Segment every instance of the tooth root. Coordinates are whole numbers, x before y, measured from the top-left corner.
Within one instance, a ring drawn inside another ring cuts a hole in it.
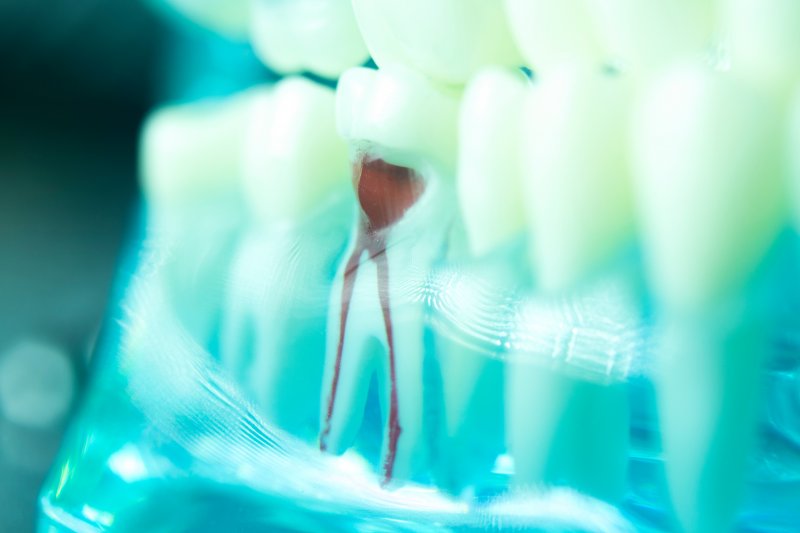
[[[600,45],[586,0],[564,0],[557,2],[545,0],[505,0],[507,15],[516,41],[528,65],[537,72],[541,72],[545,75],[551,70],[566,64],[580,64],[598,70],[606,58]]]
[[[520,130],[520,115],[527,85],[522,75],[501,69],[490,69],[480,72],[468,85],[461,106],[459,130],[459,157],[457,179],[459,202],[471,249],[474,255],[480,256],[503,244],[523,230],[525,225],[518,141]]]
[[[635,72],[667,64],[676,60],[690,57],[701,58],[711,46],[714,33],[716,0],[659,0],[648,2],[633,0],[586,0],[596,20],[597,30],[611,59],[620,62],[624,68]]]
[[[365,63],[369,55],[359,32],[350,1],[302,0],[253,1],[251,21],[251,40],[256,53],[271,69],[284,74],[290,74],[308,71],[324,77],[337,78],[345,69]]]
[[[800,3],[790,0],[724,0],[720,6],[724,38],[730,54],[731,67],[734,71],[747,74],[756,80],[781,90],[791,89],[800,78],[800,66],[797,61],[800,56]]]
[[[372,56],[381,68],[393,64],[399,64],[419,70],[437,81],[452,84],[463,84],[481,67],[491,65],[516,66],[520,61],[517,49],[512,40],[501,2],[486,2],[482,0],[441,0],[434,3],[423,0],[408,0],[400,3],[389,0],[353,0],[353,5],[360,28]]]
[[[685,66],[672,69],[654,83],[636,115],[634,154],[642,217],[643,245],[650,286],[661,308],[664,322],[658,357],[661,368],[658,389],[668,481],[679,519],[687,531],[725,531],[731,526],[742,485],[745,464],[756,429],[752,407],[756,401],[762,356],[768,340],[754,328],[763,317],[733,315],[739,307],[752,308],[750,283],[786,219],[781,114],[770,97],[759,94],[731,77]],[[717,309],[726,309],[731,316],[721,318]]]
[[[624,80],[568,68],[554,72],[531,91],[526,112],[526,130],[523,142],[526,201],[530,226],[532,263],[539,287],[546,291],[564,290],[581,281],[611,259],[632,236],[634,223],[632,193],[627,154],[627,124],[629,92]]]
[[[568,486],[610,502],[618,502],[624,493],[628,442],[628,418],[627,391],[623,385],[607,385],[592,383],[569,377],[531,362],[509,363],[507,370],[509,421],[509,448],[514,458],[516,483],[523,486],[542,484]]]

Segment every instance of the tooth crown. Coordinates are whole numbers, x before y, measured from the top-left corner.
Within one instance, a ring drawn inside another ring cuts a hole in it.
[[[349,163],[347,146],[335,133],[335,96],[332,90],[302,78],[287,78],[276,85],[271,93],[262,93],[258,104],[252,115],[244,153],[244,184],[250,206],[261,221],[298,220],[320,204],[337,187],[349,183]]]
[[[531,92],[527,103],[524,140],[526,201],[530,223],[532,261],[538,284],[545,290],[565,290],[580,281],[602,262],[609,259],[633,235],[634,223],[630,171],[628,162],[627,135],[629,88],[626,81],[578,69],[564,68],[547,76]]]
[[[347,69],[364,63],[368,58],[368,53],[358,29],[350,2],[346,0],[254,0],[252,6],[251,39],[257,55],[271,68],[281,73],[288,74],[309,71],[324,77],[335,78]]]
[[[669,307],[682,308],[704,306],[741,285],[755,269],[785,221],[785,153],[783,149],[783,123],[779,109],[771,99],[733,77],[706,71],[696,67],[679,66],[655,81],[637,113],[634,131],[634,154],[645,246],[654,291]]]
[[[521,73],[493,67],[476,75],[467,87],[461,107],[459,130],[459,155],[457,179],[460,206],[472,252],[478,256],[485,254],[505,243],[524,228],[525,221],[522,192],[519,140],[521,129],[519,110],[526,95],[527,83]]]
[[[501,1],[469,0],[406,0],[402,2],[391,0],[352,0],[360,28],[373,58],[380,67],[399,64],[416,69],[443,83],[463,84],[480,68],[491,64],[513,66],[520,63],[518,52],[511,36]]]
[[[377,71],[363,68],[351,69],[344,74],[339,83],[337,98],[337,126],[340,136],[356,145],[360,142],[376,145],[385,152],[385,159],[394,164],[415,168],[425,165],[426,161],[445,170],[444,175],[451,175],[455,166],[457,138],[456,129],[460,92],[437,86],[418,73],[399,66],[389,66]]]

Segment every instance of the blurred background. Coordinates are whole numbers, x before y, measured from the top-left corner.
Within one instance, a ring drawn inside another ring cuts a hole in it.
[[[147,111],[160,103],[223,95],[270,76],[258,64],[247,45],[224,40],[179,19],[163,7],[141,0],[0,0],[0,532],[34,531],[37,493],[87,381],[92,346],[108,306],[118,257],[138,206],[137,177],[137,136]]]

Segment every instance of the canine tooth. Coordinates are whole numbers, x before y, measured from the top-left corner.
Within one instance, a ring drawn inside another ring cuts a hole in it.
[[[242,40],[246,39],[250,13],[250,0],[206,0],[202,1],[190,0],[165,0],[172,6],[191,20],[196,23],[231,38]]]
[[[251,208],[262,221],[299,220],[320,204],[332,190],[351,179],[347,144],[337,136],[335,121],[335,93],[330,89],[303,78],[287,78],[276,85],[269,98],[263,98],[253,110],[244,151],[244,185]]]
[[[326,307],[334,264],[345,244],[349,231],[341,203],[336,201],[349,182],[348,147],[336,134],[334,92],[305,79],[291,78],[279,83],[272,92],[264,95],[252,111],[245,146],[245,188],[250,207],[258,220],[242,240],[233,260],[221,336],[221,357],[224,364],[244,385],[268,421],[296,434],[311,437],[319,425],[318,414],[325,342]]]
[[[606,58],[600,45],[586,0],[563,0],[556,2],[548,0],[505,0],[509,23],[516,41],[528,65],[537,71],[547,71],[565,64],[579,63],[598,68]]]
[[[518,140],[520,131],[520,113],[526,92],[526,82],[522,75],[499,69],[491,69],[479,73],[468,85],[461,106],[459,130],[459,156],[457,182],[461,211],[473,255],[480,256],[506,242],[524,228],[524,212],[521,191],[522,187]]]
[[[621,62],[622,66],[635,71],[660,65],[686,57],[701,57],[710,46],[714,37],[715,9],[716,0],[658,0],[645,2],[634,0],[586,0],[593,12],[599,34],[602,38],[612,60]]]
[[[477,0],[438,0],[434,2],[423,0],[408,0],[400,3],[390,0],[353,0],[353,5],[361,32],[374,59],[380,67],[399,63],[419,70],[442,83],[463,84],[481,67],[491,65],[516,66],[521,61],[510,34],[501,2]]]
[[[786,220],[781,113],[774,101],[734,78],[694,67],[676,66],[655,82],[636,116],[634,148],[639,197],[642,208],[643,244],[651,287],[662,309],[661,339],[658,345],[658,390],[668,483],[679,520],[687,531],[724,531],[731,527],[743,485],[745,463],[756,431],[755,406],[761,377],[760,366],[768,341],[758,327],[761,318],[744,315],[737,310],[753,308],[747,300],[747,285]]]
[[[629,92],[625,81],[577,69],[563,69],[552,73],[531,91],[526,117],[527,131],[524,136],[526,200],[530,222],[532,262],[539,287],[548,292],[567,289],[584,278],[610,258],[633,233],[633,204],[627,153],[627,125]]]
[[[800,22],[800,3],[792,0],[724,0],[721,6],[723,31],[730,54],[731,68],[735,71],[748,73],[768,83],[775,84],[783,90],[800,81]]]
[[[272,69],[285,74],[307,71],[329,78],[337,78],[345,69],[365,63],[369,55],[359,32],[350,2],[345,0],[254,0],[251,27],[251,40],[257,55]]]
[[[454,170],[457,150],[456,124],[460,96],[458,92],[437,86],[415,71],[397,65],[393,65],[376,70],[357,68],[346,71],[340,80],[337,90],[337,124],[339,133],[343,138],[354,141],[367,141],[372,144],[381,146],[393,153],[393,163],[416,168],[428,160],[451,175]]]

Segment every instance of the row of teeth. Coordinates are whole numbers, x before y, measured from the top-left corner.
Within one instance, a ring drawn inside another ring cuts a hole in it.
[[[208,287],[201,298],[177,294],[197,332],[208,336],[224,298],[221,356],[257,398],[267,419],[300,435],[319,427],[322,447],[338,454],[352,445],[360,426],[372,377],[377,374],[386,423],[381,467],[386,480],[411,476],[425,442],[423,392],[425,301],[409,297],[430,289],[432,272],[452,239],[451,208],[457,203],[471,255],[477,259],[492,257],[525,233],[536,290],[511,322],[518,337],[556,338],[566,328],[571,342],[598,325],[581,328],[566,317],[542,334],[537,311],[564,294],[572,306],[590,302],[596,276],[632,242],[641,243],[649,287],[658,302],[658,389],[667,472],[676,513],[688,531],[722,531],[733,518],[752,437],[764,336],[747,316],[730,312],[789,219],[792,183],[800,184],[800,160],[791,160],[800,142],[800,99],[790,98],[800,75],[800,5],[790,0],[742,0],[644,3],[629,0],[549,2],[529,1],[353,1],[354,14],[346,3],[301,1],[253,3],[254,44],[271,65],[286,72],[308,70],[340,79],[337,94],[298,77],[249,91],[211,110],[200,104],[161,111],[151,120],[144,135],[143,166],[148,194],[164,231],[174,233],[182,266],[170,291],[185,285]],[[615,380],[601,384],[531,363],[511,347],[505,368],[476,350],[440,337],[435,340],[445,398],[446,484],[462,486],[480,465],[476,457],[496,455],[503,445],[486,436],[500,433],[504,393],[507,443],[519,483],[562,482],[615,503],[623,495],[628,448],[627,391]],[[351,180],[351,157],[362,180],[374,163],[415,170],[426,184],[417,202],[380,235],[380,247],[352,228],[345,193]],[[217,222],[243,212],[238,186],[256,220],[233,254],[211,249],[196,216]],[[635,327],[641,311],[626,287],[612,293],[626,310],[617,322]],[[343,30],[353,38],[321,55],[319,46]],[[367,59],[361,35],[380,70],[346,69]],[[301,31],[311,12],[337,26],[309,25]],[[724,58],[707,66],[716,35]],[[535,83],[515,68],[523,62],[536,70]],[[504,273],[490,268],[488,277],[502,287]],[[230,287],[219,283],[230,268]],[[224,206],[216,219],[209,206]],[[327,283],[340,260],[332,289]]]

